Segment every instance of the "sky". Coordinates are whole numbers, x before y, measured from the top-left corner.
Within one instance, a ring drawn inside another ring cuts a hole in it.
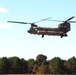
[[[76,56],[76,25],[75,23],[71,23],[71,31],[67,33],[68,35],[68,37],[65,37],[61,38],[58,36],[44,36],[44,38],[41,38],[41,35],[35,35],[27,33],[27,31],[30,27],[30,25],[28,24],[24,25],[20,24],[15,23],[17,24],[8,23],[7,21],[11,21],[11,20],[15,21],[32,22],[30,23],[35,22],[49,17],[53,17],[50,19],[57,20],[64,20],[64,21],[73,16],[75,16],[72,20],[76,21],[76,9],[75,10],[76,4],[76,0],[44,0],[0,0],[0,57],[9,57],[16,56],[20,58],[25,58],[26,60],[31,59],[31,58],[36,59],[37,55],[40,54],[46,55],[48,60],[53,58],[56,57],[60,57],[62,59],[66,59],[66,60],[74,56],[75,58]],[[58,27],[58,24],[62,23],[60,22],[45,21],[37,23],[35,23],[39,26],[48,27]]]

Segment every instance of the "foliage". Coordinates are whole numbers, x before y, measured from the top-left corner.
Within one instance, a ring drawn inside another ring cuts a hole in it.
[[[28,67],[28,73],[32,73],[32,70],[35,64],[35,63],[34,59],[30,59],[27,61]]]
[[[42,54],[39,54],[36,58],[36,62],[39,67],[42,63],[42,62],[46,61],[47,58],[48,57]]]
[[[9,62],[11,66],[9,72],[12,73],[16,73],[14,74],[18,73],[21,73],[22,64],[20,59],[17,57],[10,57],[9,60]]]
[[[46,62],[41,62],[43,63],[39,66],[38,71],[40,74],[48,74],[49,72],[48,62],[44,61]]]
[[[53,59],[49,61],[49,65],[50,73],[57,74],[65,73],[64,72],[64,67],[63,60],[62,60],[58,57],[57,57],[53,58]]]
[[[8,72],[10,68],[10,64],[7,58],[5,57],[1,58],[0,59],[0,74],[4,74],[8,73]]]
[[[76,74],[76,58],[75,57],[71,57],[73,58],[67,59],[69,60],[65,62],[64,65],[66,67],[67,73],[75,74],[74,73]]]
[[[28,73],[28,65],[26,60],[22,58],[21,61],[22,65],[21,63],[21,70],[22,74]]]
[[[39,54],[36,58],[36,60],[32,59],[26,60],[23,58],[19,59],[21,58],[15,56],[7,58],[8,57],[4,57],[0,58],[0,74],[11,74],[9,73],[14,74],[25,74],[29,73],[32,74],[33,73],[34,74],[38,73],[39,74],[76,74],[76,58],[74,57],[70,58],[67,60],[62,60],[61,58],[57,57],[55,57],[50,60],[46,60],[47,58],[48,57],[42,54]]]

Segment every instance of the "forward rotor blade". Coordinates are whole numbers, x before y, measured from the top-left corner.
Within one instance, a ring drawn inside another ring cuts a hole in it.
[[[34,22],[32,23],[36,23],[47,20],[53,17],[49,17],[49,18],[39,20],[39,21]]]
[[[15,23],[26,24],[32,24],[30,23],[24,22],[12,21],[7,21],[11,23]]]
[[[36,23],[47,20],[53,17],[48,17],[50,18],[43,19],[32,23],[24,22],[12,21],[8,21],[6,22],[15,23],[26,24],[31,24]]]

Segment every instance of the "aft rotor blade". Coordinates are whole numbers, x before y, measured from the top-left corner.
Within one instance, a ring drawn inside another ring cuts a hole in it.
[[[46,20],[49,21],[53,21],[60,22],[64,22],[66,21],[58,20]],[[76,23],[76,21],[67,21],[70,23]]]
[[[74,16],[70,18],[65,21],[59,20],[48,20],[46,21],[51,21],[62,22],[67,22],[72,23],[76,23],[76,21],[68,21],[74,18]]]
[[[76,23],[76,21],[67,21],[70,23]]]
[[[64,22],[66,21],[58,20],[46,20],[49,21],[53,21],[60,22]]]
[[[26,24],[32,24],[30,23],[24,22],[12,21],[7,21],[11,23],[15,23]]]
[[[66,20],[65,22],[66,22],[74,18],[74,16],[72,16],[72,17]]]

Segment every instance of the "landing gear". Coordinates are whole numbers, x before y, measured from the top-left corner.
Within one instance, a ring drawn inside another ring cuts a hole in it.
[[[67,37],[68,35],[65,33],[61,35],[61,38],[65,36]]]
[[[61,37],[62,39],[63,35],[61,35]]]
[[[42,35],[42,37],[43,39],[44,35]]]

